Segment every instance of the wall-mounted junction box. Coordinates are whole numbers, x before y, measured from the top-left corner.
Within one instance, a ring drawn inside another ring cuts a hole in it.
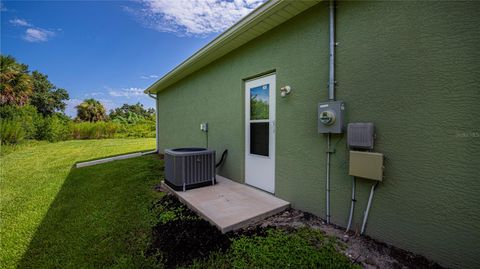
[[[343,133],[344,125],[344,114],[345,106],[344,102],[340,101],[330,101],[332,102],[318,103],[318,133]]]
[[[369,152],[357,151],[350,151],[349,171],[349,175],[364,178],[381,181],[383,180],[383,163],[384,157],[382,153]]]
[[[206,122],[202,123],[200,125],[200,130],[204,132],[208,132],[208,123]]]
[[[374,123],[349,123],[347,129],[347,134],[348,138],[347,141],[348,147],[352,149],[356,148],[361,149],[367,149],[372,150],[374,146]]]

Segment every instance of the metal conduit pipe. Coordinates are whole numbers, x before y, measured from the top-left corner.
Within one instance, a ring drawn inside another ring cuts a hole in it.
[[[369,212],[371,205],[373,197],[374,191],[378,184],[378,182],[374,184],[373,184],[371,189],[368,201],[366,211],[365,209],[364,217],[362,225],[361,232],[360,234],[363,235],[364,233],[367,221]]]
[[[326,220],[327,224],[330,224],[330,143],[330,134],[327,134],[327,141],[326,170]]]
[[[335,0],[330,0],[330,4],[329,11],[330,12],[329,19],[329,36],[330,34],[329,41],[330,60],[329,71],[329,100],[334,102],[335,98]]]
[[[355,193],[356,185],[356,179],[357,178],[353,177],[352,182],[352,187],[351,204],[348,223],[346,230],[347,233],[350,230],[352,222],[354,210],[356,199]]]
[[[329,7],[329,70],[329,100],[334,102],[335,98],[335,74],[334,70],[335,66],[335,23],[335,0],[330,0]],[[327,136],[326,176],[326,220],[327,224],[330,224],[330,173],[331,137],[330,132]]]

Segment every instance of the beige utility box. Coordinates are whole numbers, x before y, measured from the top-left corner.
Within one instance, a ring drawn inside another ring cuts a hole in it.
[[[354,151],[350,151],[349,175],[357,177],[365,178],[375,180],[382,181],[383,177],[383,154],[379,153],[372,152]]]

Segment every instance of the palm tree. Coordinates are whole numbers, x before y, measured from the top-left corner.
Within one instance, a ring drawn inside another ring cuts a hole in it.
[[[76,106],[77,112],[77,119],[81,120],[82,121],[87,121],[91,122],[102,121],[106,119],[106,111],[104,106],[98,101],[92,98],[88,99],[85,99],[83,102]]]
[[[28,71],[28,66],[24,64],[20,64],[16,62],[15,58],[8,56],[0,55],[0,105],[15,105],[22,106],[27,104],[30,97],[33,91],[33,83]]]

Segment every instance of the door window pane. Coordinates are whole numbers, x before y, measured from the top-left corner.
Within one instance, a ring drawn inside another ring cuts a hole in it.
[[[269,119],[269,84],[256,87],[250,89],[250,120],[258,120]]]
[[[254,123],[250,123],[250,153],[253,154],[265,156],[269,156],[269,122],[256,122]]]

